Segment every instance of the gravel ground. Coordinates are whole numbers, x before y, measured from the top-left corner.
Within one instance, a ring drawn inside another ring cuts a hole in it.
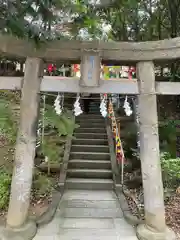
[[[170,228],[174,230],[174,231],[177,235],[177,240],[180,240],[180,187],[173,196],[166,202],[165,206],[166,216],[166,220],[167,224]],[[144,218],[144,211],[142,201],[142,189],[135,189],[131,190],[128,190],[128,196],[126,196],[127,200],[133,215],[137,216],[141,218]],[[141,197],[141,198],[139,197],[140,195]]]

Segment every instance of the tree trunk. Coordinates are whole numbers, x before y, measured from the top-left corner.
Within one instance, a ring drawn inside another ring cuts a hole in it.
[[[139,22],[139,13],[138,4],[135,9],[135,14],[134,25],[135,37],[135,41],[137,41],[137,43],[140,39],[140,35]]]
[[[167,0],[169,1],[167,1],[168,5],[169,15],[171,26],[171,33],[170,37],[172,38],[176,38],[177,37],[178,27],[178,18],[179,4],[178,6],[176,1]],[[171,78],[173,82],[175,79],[176,71],[177,69],[176,62],[173,62],[171,65],[171,74],[172,78]]]
[[[152,41],[153,39],[153,23],[152,25],[153,21],[153,14],[152,9],[153,7],[152,0],[149,0],[149,8],[150,22],[151,23],[149,29],[149,40]]]
[[[28,213],[29,206],[32,181],[34,162],[36,142],[37,125],[38,121],[39,109],[40,93],[39,95],[43,71],[43,65],[41,59],[33,58],[27,58],[26,63],[25,71],[24,80],[22,91],[21,103],[20,112],[20,125],[18,134],[16,146],[14,168],[11,187],[11,193],[9,206],[7,218],[7,225],[14,228],[22,226],[26,222]]]

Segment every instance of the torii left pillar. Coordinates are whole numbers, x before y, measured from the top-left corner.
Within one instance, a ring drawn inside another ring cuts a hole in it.
[[[20,110],[20,125],[17,140],[15,154],[14,168],[11,187],[11,191],[9,207],[7,216],[7,220],[6,227],[2,233],[3,237],[2,238],[3,240],[8,239],[32,239],[36,233],[36,226],[35,222],[28,221],[28,213],[29,207],[33,173],[34,163],[36,144],[37,128],[39,112],[40,92],[41,81],[43,76],[43,60],[36,58],[27,58],[25,66],[25,72],[22,90]]]

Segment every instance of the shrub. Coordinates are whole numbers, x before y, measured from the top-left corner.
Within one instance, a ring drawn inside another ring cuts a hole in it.
[[[63,112],[60,116],[56,114],[56,113],[53,106],[46,105],[46,107],[44,119],[44,126],[45,128],[50,127],[53,129],[56,129],[59,136],[72,136],[73,133],[75,128],[76,128],[80,125],[75,124],[75,120],[73,115],[72,112],[67,110]]]
[[[13,118],[9,103],[5,100],[4,99],[0,99],[0,134],[1,138],[3,138],[7,139],[9,143],[14,143],[16,139],[17,127],[17,126]]]
[[[177,132],[177,124],[178,122],[174,120],[168,120],[170,119],[166,120],[165,120],[159,124],[159,132],[160,144],[160,148],[161,148],[163,152],[167,152],[170,153],[172,158],[175,158],[176,156],[176,150]]]
[[[44,174],[38,171],[37,171],[34,176],[32,190],[33,188],[33,196],[35,199],[39,199],[43,197],[49,196],[49,194],[50,194],[53,187],[53,185],[51,179],[50,179]]]
[[[172,159],[168,153],[163,153],[161,156],[162,173],[164,185],[164,187],[171,188],[175,189],[176,188],[180,185],[180,158]]]
[[[64,154],[64,145],[66,141],[66,137],[68,136],[72,136],[75,128],[79,127],[80,126],[75,123],[75,119],[71,111],[65,110],[63,112],[60,116],[55,112],[54,107],[47,104],[46,106],[44,118],[44,126],[46,134],[44,137],[43,141],[40,146],[39,151],[44,157],[48,157],[49,164],[50,163],[59,163],[61,160]],[[59,140],[55,141],[52,136],[53,133],[58,136]],[[60,145],[62,146],[59,146],[58,141],[62,143],[60,139],[61,138],[63,138],[64,136],[63,144]]]
[[[10,193],[11,177],[11,176],[6,170],[2,169],[0,171],[0,209],[6,209],[7,205],[8,207]]]
[[[41,145],[38,152],[39,154],[43,154],[46,157],[48,157],[48,162],[51,163],[57,163],[61,162],[62,156],[64,156],[64,146],[65,144],[58,145],[56,140],[55,142],[51,136],[45,136]]]

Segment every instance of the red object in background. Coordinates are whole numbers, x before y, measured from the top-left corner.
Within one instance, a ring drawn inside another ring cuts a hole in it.
[[[136,71],[135,67],[129,67],[128,73],[128,77],[131,81],[132,77],[132,74],[136,72]]]
[[[78,64],[74,64],[73,67],[74,72],[76,72],[80,71],[80,65]]]
[[[50,64],[48,66],[48,71],[51,72],[53,71],[53,66],[54,65]]]
[[[125,158],[124,158],[122,153],[120,152],[121,153],[117,153],[116,157],[117,161],[121,163],[121,162],[125,162]]]
[[[122,162],[123,158],[122,153],[117,153],[116,157],[118,162]]]
[[[56,71],[56,66],[52,64],[49,64],[48,66],[48,70],[49,72]]]

